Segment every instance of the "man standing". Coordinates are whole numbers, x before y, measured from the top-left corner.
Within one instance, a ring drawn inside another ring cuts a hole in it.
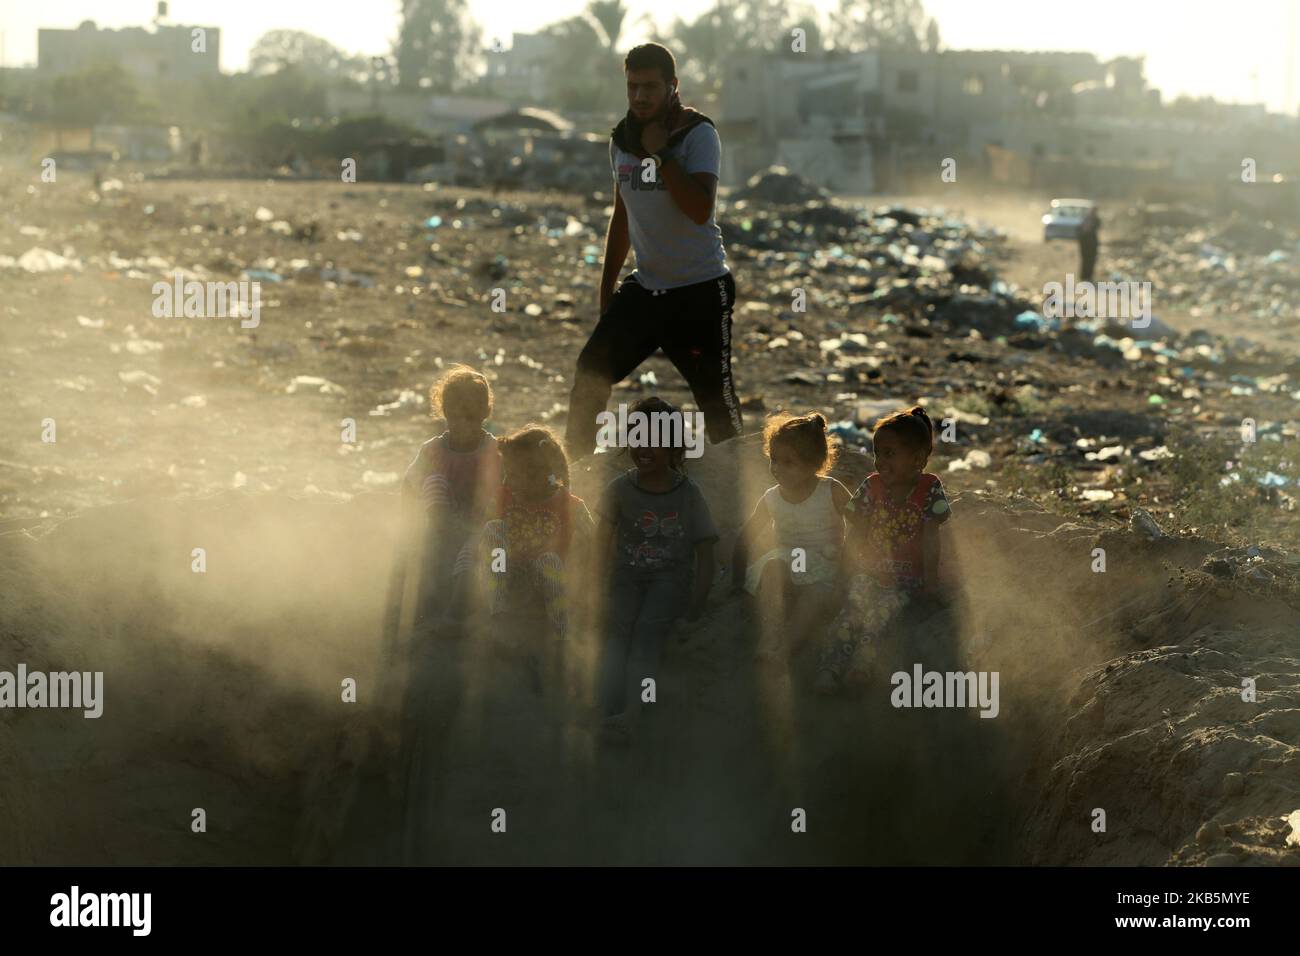
[[[1100,222],[1097,210],[1094,205],[1089,211],[1079,231],[1078,238],[1080,253],[1080,275],[1081,281],[1092,282],[1098,251]]]
[[[592,451],[598,429],[597,415],[605,410],[613,385],[629,375],[659,348],[685,378],[704,417],[709,440],[717,443],[742,433],[743,423],[731,376],[730,344],[735,285],[727,266],[720,230],[713,219],[722,144],[711,119],[679,102],[674,57],[665,47],[652,43],[633,48],[624,59],[629,111],[611,133],[610,158],[615,180],[615,208],[608,227],[599,302],[600,318],[578,359],[566,430],[566,447],[573,460]],[[637,269],[614,289],[630,247],[635,251]]]

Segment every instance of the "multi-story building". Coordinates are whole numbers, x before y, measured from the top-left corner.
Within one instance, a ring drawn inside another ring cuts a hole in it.
[[[73,73],[102,62],[118,63],[144,83],[164,83],[219,75],[220,28],[167,24],[158,20],[149,28],[99,29],[93,21],[85,21],[74,29],[38,29],[38,72],[48,74]]]

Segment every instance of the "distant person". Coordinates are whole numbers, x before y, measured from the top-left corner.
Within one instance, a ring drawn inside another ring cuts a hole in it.
[[[827,695],[847,686],[861,686],[867,680],[875,643],[885,628],[915,596],[937,592],[940,551],[938,529],[951,515],[939,476],[924,471],[934,444],[934,428],[928,415],[920,405],[878,419],[872,436],[876,470],[865,478],[846,507],[850,529],[850,565],[855,572],[849,583],[845,607],[835,622],[819,662],[816,691]]]
[[[1080,254],[1080,281],[1092,281],[1098,252],[1100,221],[1095,206],[1089,212],[1085,218],[1078,235],[1078,239]]]
[[[605,410],[613,385],[626,377],[660,348],[686,380],[703,415],[708,436],[715,444],[742,433],[743,423],[731,375],[731,329],[735,290],[714,212],[722,143],[711,119],[680,103],[674,56],[663,46],[651,43],[633,48],[624,59],[629,111],[612,132],[609,154],[615,181],[615,207],[608,228],[599,298],[600,318],[579,357],[568,412],[565,442],[572,460],[592,452],[598,430],[597,415]],[[614,289],[630,247],[635,250],[637,269]],[[654,165],[653,181],[643,181],[642,162],[648,157]]]
[[[603,718],[601,734],[606,743],[626,743],[630,730],[627,715],[629,679],[640,689],[642,680],[655,677],[667,636],[676,618],[696,621],[701,617],[714,578],[714,547],[720,536],[700,487],[683,473],[684,447],[632,447],[628,450],[635,467],[608,484],[596,509],[600,520],[592,555],[591,585],[607,595],[606,630],[599,675],[599,702]],[[637,401],[631,411],[673,414],[679,411],[658,397]]]
[[[763,494],[738,536],[733,557],[733,590],[744,590],[758,598],[761,612],[761,634],[757,655],[761,664],[780,664],[820,627],[825,627],[834,616],[841,596],[841,552],[845,535],[844,511],[852,495],[843,484],[827,475],[835,459],[836,448],[831,445],[823,415],[794,416],[787,414],[771,418],[762,432],[771,472],[777,483]],[[750,563],[750,549],[761,542],[772,544]]]

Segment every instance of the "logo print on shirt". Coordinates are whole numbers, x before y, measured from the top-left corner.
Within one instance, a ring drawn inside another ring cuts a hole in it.
[[[653,190],[666,191],[667,187],[666,182],[658,175],[653,182],[644,182],[641,178],[641,165],[635,164],[618,164],[618,178],[620,183],[627,184],[632,191],[649,191]]]
[[[641,516],[638,525],[644,535],[651,536],[658,534],[668,537],[677,537],[683,534],[679,519],[679,514],[676,510],[667,512],[661,517],[651,510],[644,510]]]

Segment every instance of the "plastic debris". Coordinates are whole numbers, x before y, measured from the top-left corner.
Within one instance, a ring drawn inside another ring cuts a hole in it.
[[[415,411],[423,411],[425,404],[425,398],[419,393],[410,389],[403,389],[393,401],[380,404],[369,412],[369,416],[382,417],[404,409]]]
[[[1115,492],[1107,489],[1086,489],[1081,492],[1080,496],[1084,501],[1093,502],[1101,502],[1111,500],[1115,498]]]
[[[14,259],[10,257],[1,257],[0,265],[7,265],[31,273],[42,273],[76,271],[81,271],[82,267],[79,260],[58,253],[48,249],[33,247]]]
[[[992,457],[986,450],[974,449],[969,451],[963,459],[954,460],[949,462],[947,468],[948,472],[957,472],[970,470],[974,468],[986,469],[992,465]]]
[[[1150,539],[1157,539],[1165,536],[1154,518],[1149,512],[1141,508],[1133,508],[1130,517],[1130,529]]]
[[[338,395],[345,394],[346,390],[342,387],[322,377],[317,376],[299,375],[294,378],[285,389],[287,394],[296,394],[300,392],[307,392],[314,391],[320,394],[327,394]]]

